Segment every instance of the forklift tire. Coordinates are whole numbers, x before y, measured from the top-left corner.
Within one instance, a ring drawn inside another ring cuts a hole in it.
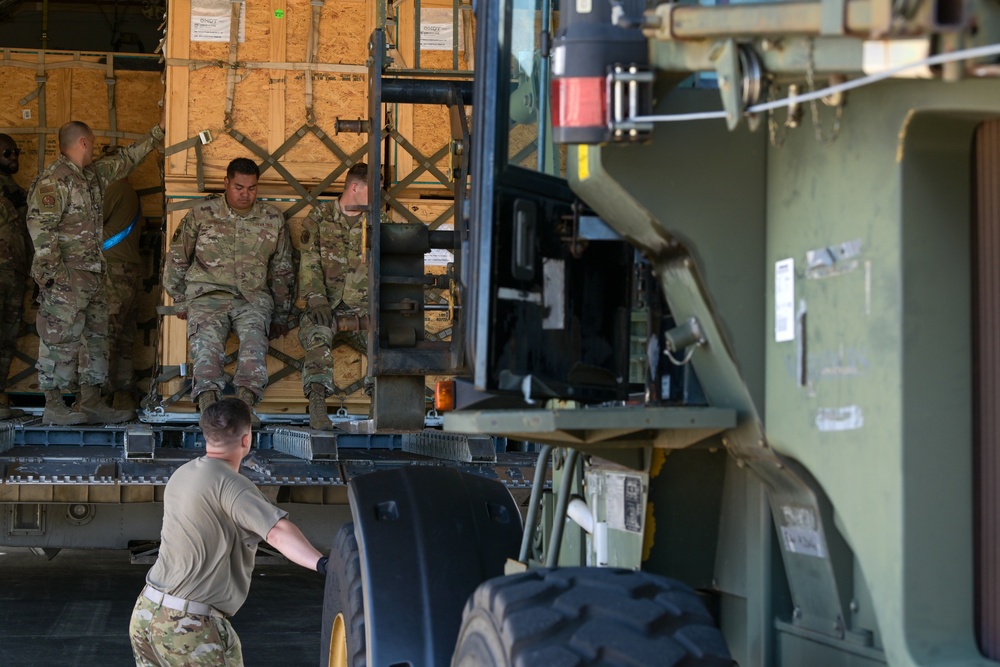
[[[335,537],[329,557],[325,586],[323,609],[320,665],[328,667],[366,667],[365,620],[359,549],[352,522],[342,526]]]
[[[720,631],[696,594],[684,584],[656,575],[624,569],[569,567],[553,569],[541,569],[489,580],[478,587],[466,605],[452,667],[529,667],[539,665],[562,665],[578,667],[604,665],[678,667],[731,667],[734,663]]]

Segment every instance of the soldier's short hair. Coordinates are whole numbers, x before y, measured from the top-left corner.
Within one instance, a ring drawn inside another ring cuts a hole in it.
[[[207,443],[217,447],[225,448],[238,444],[241,437],[251,427],[251,409],[244,401],[234,398],[223,398],[208,406],[202,413],[199,423]]]
[[[81,121],[69,121],[60,127],[58,134],[59,146],[61,151],[68,148],[82,137],[89,135],[91,131],[88,125]]]
[[[258,166],[254,161],[248,158],[243,157],[234,159],[229,164],[226,173],[227,178],[232,179],[237,173],[245,175],[252,175],[259,179],[260,173]]]
[[[368,165],[362,161],[352,166],[347,173],[345,180],[345,189],[354,182],[360,182],[363,184],[367,185],[368,175]]]

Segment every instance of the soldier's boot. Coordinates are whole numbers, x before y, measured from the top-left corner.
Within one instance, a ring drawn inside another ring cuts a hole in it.
[[[45,405],[42,417],[43,424],[62,425],[66,426],[83,424],[87,422],[88,418],[83,412],[71,410],[65,403],[60,389],[45,390]]]
[[[259,417],[258,417],[254,408],[256,401],[256,396],[251,390],[245,387],[238,387],[236,393],[236,397],[248,405],[251,411],[251,426],[255,428],[260,426],[261,424]]]
[[[81,385],[80,402],[81,410],[87,419],[87,423],[96,424],[104,424],[119,423],[132,420],[136,415],[135,410],[116,410],[107,405],[101,393],[101,387],[93,385]]]
[[[210,391],[204,391],[197,396],[198,410],[203,413],[207,408],[218,400],[218,395],[216,391],[208,390]]]
[[[317,430],[333,430],[334,426],[328,416],[325,394],[325,389],[322,384],[314,383],[310,385],[309,400],[309,407],[310,427]]]
[[[111,405],[114,409],[123,410],[130,410],[134,411],[139,408],[135,393],[130,391],[115,391],[113,395]]]
[[[6,392],[0,392],[0,419],[7,419],[24,416],[24,411],[19,409],[11,408],[9,402],[9,398]]]

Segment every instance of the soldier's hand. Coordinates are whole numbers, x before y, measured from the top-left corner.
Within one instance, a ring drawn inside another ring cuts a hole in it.
[[[312,307],[309,311],[309,318],[315,325],[326,327],[332,327],[334,316],[332,308],[329,304]]]
[[[175,313],[175,314],[177,318],[183,321],[187,321],[187,311],[179,311]]]
[[[272,321],[269,330],[269,338],[272,339],[278,338],[286,335],[290,329],[288,324],[284,322]]]

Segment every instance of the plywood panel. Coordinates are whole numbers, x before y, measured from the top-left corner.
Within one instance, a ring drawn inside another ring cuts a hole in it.
[[[268,3],[248,3],[246,19],[246,41],[238,44],[236,78],[233,90],[232,128],[271,153],[307,122],[307,72],[303,69],[309,58],[307,51],[314,11],[309,0],[274,0]],[[204,147],[204,167],[207,178],[218,178],[233,157],[252,155],[248,149],[226,133],[226,63],[229,57],[228,43],[187,42],[191,5],[185,1],[171,6],[168,29],[167,52],[168,71],[187,70],[187,78],[168,76],[170,113],[185,117],[187,123],[169,122],[167,144],[179,143],[204,130],[210,130],[216,139]],[[367,116],[365,69],[368,36],[357,29],[366,22],[366,2],[359,1],[326,2],[319,11],[316,52],[320,70],[312,74],[314,124],[332,137],[336,118],[355,118]],[[308,186],[325,178],[341,161],[313,135],[307,135],[279,159],[295,178]],[[194,149],[167,163],[167,176],[194,177],[198,166]],[[364,137],[342,136],[334,139],[348,154],[364,143]],[[280,183],[282,175],[270,169],[262,174],[262,183]],[[268,63],[290,64],[296,69],[269,68]],[[275,17],[275,9],[281,9],[282,18]]]
[[[407,138],[422,155],[429,157],[451,141],[449,113],[447,107],[440,105],[397,105],[395,112],[400,133]],[[414,3],[402,3],[398,9],[398,51],[401,61],[397,66],[411,69],[416,63],[414,26],[415,22]],[[467,8],[459,11],[459,32],[464,35],[459,39],[458,71],[472,71],[474,41],[471,37],[473,20]],[[454,55],[452,51],[429,50],[421,48],[419,63],[421,69],[440,70],[454,70]],[[445,0],[422,0],[421,5],[421,23],[434,19],[426,10],[444,10],[450,22],[452,3]],[[396,180],[401,180],[411,173],[418,161],[399,148],[395,174]],[[438,187],[440,182],[428,172],[422,172],[416,183],[425,187]],[[450,167],[450,159],[446,156],[435,163],[441,171],[447,174]],[[467,110],[471,118],[471,107]]]
[[[110,143],[128,144],[159,121],[164,89],[161,72],[123,69],[137,64],[155,66],[156,57],[142,56],[117,57],[114,68],[116,128],[110,127],[106,60],[109,54],[82,54],[51,52],[42,54],[45,77],[45,119],[41,118],[38,96],[24,104],[19,103],[36,91],[38,52],[7,50],[0,61],[0,118],[0,131],[12,134],[22,150],[20,171],[14,178],[26,189],[41,168],[58,158],[57,131],[68,120],[82,120],[94,130],[98,149]],[[153,155],[132,176],[134,186],[141,189],[161,186],[161,177],[157,159]],[[43,137],[43,150],[39,156],[39,134]],[[125,133],[127,137],[108,136],[114,132]],[[155,203],[146,205],[158,211]]]

